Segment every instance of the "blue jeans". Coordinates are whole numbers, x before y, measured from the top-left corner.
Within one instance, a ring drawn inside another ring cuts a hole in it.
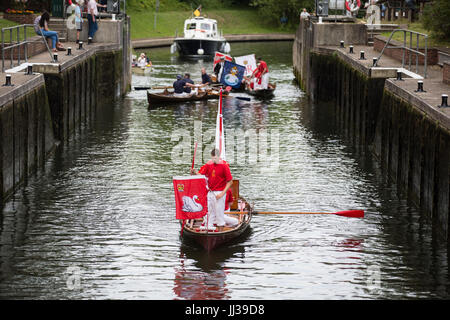
[[[56,31],[48,31],[42,30],[42,34],[47,40],[47,38],[51,38],[52,42],[52,49],[55,49],[56,47],[56,43],[58,43],[58,36]],[[39,32],[35,32],[39,35],[41,35],[41,34],[40,30]]]
[[[97,17],[95,18],[95,22],[94,22],[91,14],[88,14],[87,18],[89,26],[88,31],[88,37],[93,38],[95,34],[98,29],[97,21]]]

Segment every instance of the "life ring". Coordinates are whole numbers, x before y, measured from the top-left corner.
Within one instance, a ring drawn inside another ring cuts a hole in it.
[[[345,6],[347,11],[353,12],[357,11],[361,7],[361,3],[360,0],[357,0],[357,7],[352,9],[350,7],[350,0],[346,0],[345,2]]]

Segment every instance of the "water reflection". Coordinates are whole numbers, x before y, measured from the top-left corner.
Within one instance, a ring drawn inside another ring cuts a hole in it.
[[[173,292],[177,295],[175,299],[194,300],[231,299],[232,290],[227,287],[227,276],[234,272],[239,272],[239,270],[227,268],[227,262],[234,258],[245,259],[245,242],[251,235],[251,227],[237,240],[233,240],[226,248],[220,248],[206,255],[204,250],[191,240],[186,239],[180,247],[180,266],[175,267],[175,278]],[[193,263],[188,267],[185,265]]]

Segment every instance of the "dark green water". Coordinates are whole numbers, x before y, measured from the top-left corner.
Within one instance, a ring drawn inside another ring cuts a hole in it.
[[[380,172],[372,156],[350,145],[340,133],[329,108],[311,104],[293,82],[290,42],[232,44],[232,54],[236,56],[253,53],[263,56],[269,65],[272,81],[277,84],[276,96],[269,102],[226,100],[224,110],[228,154],[233,176],[240,179],[241,193],[254,204],[257,210],[333,212],[350,209],[365,209],[365,219],[352,219],[332,215],[254,216],[250,230],[241,240],[207,255],[201,248],[182,242],[179,237],[180,224],[175,220],[172,176],[187,174],[192,160],[193,143],[201,138],[202,146],[197,153],[196,166],[206,160],[212,145],[218,101],[200,102],[148,110],[145,91],[133,91],[121,102],[99,115],[92,125],[77,132],[68,145],[58,148],[44,168],[28,181],[5,206],[0,216],[0,298],[80,299],[358,299],[449,298],[448,247],[440,244],[428,218],[422,215]],[[154,67],[150,77],[134,76],[133,85],[171,85],[176,73],[190,71],[195,81],[199,79],[201,65],[211,69],[210,61],[189,62],[170,57],[168,47],[149,51]],[[261,141],[258,148],[245,145],[245,141]],[[273,157],[265,157],[264,149]]]

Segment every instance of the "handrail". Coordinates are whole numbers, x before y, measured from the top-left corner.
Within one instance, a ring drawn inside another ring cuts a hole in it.
[[[411,70],[411,63],[412,57],[411,53],[414,53],[416,56],[416,73],[418,73],[418,65],[419,55],[424,56],[424,78],[428,77],[427,76],[427,59],[428,47],[427,49],[428,41],[428,35],[415,31],[403,29],[397,29],[392,31],[384,47],[374,63],[374,67],[376,67],[382,56],[386,48],[402,48],[402,68],[406,67],[405,66],[405,55],[406,51],[410,52],[408,61],[409,63],[409,70]],[[391,40],[393,36],[397,32],[403,32],[403,45],[395,45],[389,46]],[[425,42],[424,53],[419,51],[419,37],[423,35]],[[412,46],[412,42],[413,34],[417,35],[416,36],[416,51]],[[406,39],[406,35],[408,32],[410,36],[409,47],[407,46]]]
[[[29,41],[27,37],[27,27],[32,27],[33,29],[35,25],[29,24],[16,25],[18,26],[8,27],[2,28],[1,32],[2,36],[1,42],[2,42],[1,46],[2,58],[2,72],[6,71],[5,70],[5,51],[10,49],[10,68],[14,67],[13,58],[14,52],[14,48],[18,48],[17,60],[19,66],[21,63],[21,50],[20,50],[23,45],[24,49],[24,61],[28,63],[28,43],[32,43],[34,41]],[[41,32],[41,36],[46,46],[53,63],[54,62],[52,53],[47,43],[46,39]],[[9,31],[10,39],[9,45],[5,47],[5,31]],[[24,39],[20,42],[20,28],[23,28]],[[17,37],[17,41],[18,42],[14,43],[13,36],[13,30],[16,30]]]

